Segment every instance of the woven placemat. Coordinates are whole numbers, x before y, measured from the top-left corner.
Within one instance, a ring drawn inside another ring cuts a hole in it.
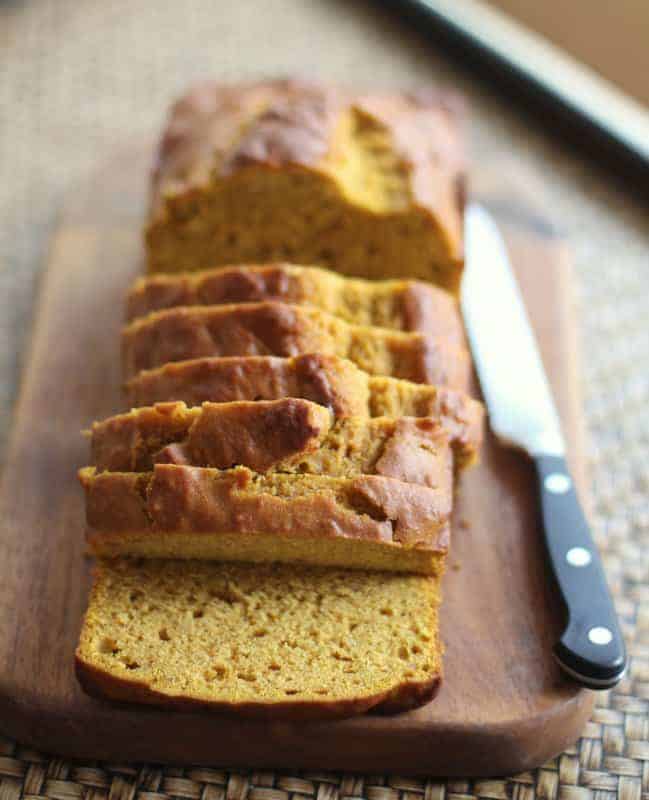
[[[467,95],[472,112],[473,158],[492,162],[516,152],[527,184],[538,183],[538,207],[564,232],[572,248],[577,276],[584,406],[590,441],[588,455],[594,527],[625,629],[631,657],[630,674],[614,692],[600,694],[593,716],[576,746],[534,772],[500,780],[438,782],[383,776],[344,777],[340,775],[219,770],[68,762],[37,753],[0,738],[0,800],[27,798],[156,800],[170,797],[206,800],[265,800],[363,798],[370,800],[463,800],[475,797],[495,799],[649,800],[649,322],[649,215],[603,173],[534,127],[504,96],[491,93],[374,5],[343,0],[190,0],[180,5],[154,0],[6,0],[0,3],[0,120],[0,448],[6,439],[29,331],[36,283],[60,204],[68,187],[109,156],[117,143],[156,132],[169,100],[191,81],[206,76],[229,78],[265,74],[315,74],[337,80],[388,85],[420,85],[433,79],[459,87]],[[503,171],[502,181],[516,183],[509,171]]]
[[[361,776],[314,772],[259,771],[235,772],[222,769],[95,763],[76,763],[46,756],[0,738],[0,800],[48,798],[66,800],[81,798],[88,800],[166,800],[173,797],[194,800],[354,800],[465,800],[476,797],[492,800],[591,800],[644,800],[649,794],[649,719],[647,715],[649,660],[645,643],[645,658],[633,658],[633,672],[644,671],[644,675],[627,681],[615,692],[601,695],[583,736],[575,746],[536,770],[501,779],[439,781],[397,776]]]

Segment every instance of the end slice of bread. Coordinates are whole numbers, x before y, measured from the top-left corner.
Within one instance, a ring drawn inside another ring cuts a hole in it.
[[[351,716],[373,709],[393,713],[418,706],[432,698],[441,680],[441,648],[438,631],[439,580],[419,576],[307,568],[303,566],[228,564],[193,561],[145,561],[118,559],[99,561],[76,655],[76,673],[86,692],[113,700],[143,703],[178,709],[198,708],[250,717],[316,719]]]

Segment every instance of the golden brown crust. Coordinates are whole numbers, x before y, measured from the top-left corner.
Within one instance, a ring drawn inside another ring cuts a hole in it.
[[[334,199],[349,216],[355,212],[370,225],[366,243],[371,247],[381,240],[380,230],[384,220],[404,222],[420,235],[423,252],[418,277],[422,277],[425,261],[437,261],[444,271],[434,278],[455,293],[459,290],[462,261],[462,219],[466,170],[458,98],[436,91],[362,93],[305,81],[286,80],[230,85],[207,83],[195,87],[174,105],[158,150],[152,189],[150,223],[147,234],[150,272],[214,266],[218,247],[200,233],[192,239],[192,225],[185,225],[205,208],[204,198],[208,185],[226,186],[256,173],[294,175],[302,182],[311,179],[314,191]],[[373,178],[387,177],[386,188],[389,196],[391,178],[399,182],[398,198],[377,209],[364,194],[363,182],[355,173],[357,158],[370,184]],[[249,233],[259,240],[229,263],[254,258],[265,260],[281,257],[281,247],[270,246],[262,233],[251,226]],[[295,259],[307,263],[326,263],[302,258],[321,252],[311,247],[314,230],[295,231],[290,241]],[[373,151],[373,142],[379,139],[390,159],[389,171]],[[346,244],[336,255],[340,271],[352,274],[351,263],[345,264]],[[274,199],[269,195],[259,201],[266,207]],[[187,262],[185,267],[178,265],[179,255]],[[376,254],[376,269],[380,269],[380,254]],[[232,222],[242,221],[234,214]]]
[[[305,400],[287,398],[279,401],[243,402],[221,404],[207,403],[200,407],[189,408],[182,402],[163,403],[141,408],[94,423],[91,430],[91,449],[92,461],[99,471],[149,471],[155,463],[177,463],[226,469],[240,464],[262,473],[288,457],[314,452],[330,429],[332,422],[331,414],[323,407]]]
[[[235,305],[180,307],[153,313],[128,325],[123,331],[122,350],[124,372],[127,379],[142,371],[171,362],[211,356],[255,356],[264,355],[287,356],[316,352],[346,357],[371,374],[391,375],[418,383],[430,383],[465,389],[469,383],[470,362],[464,349],[422,334],[391,331],[375,327],[351,325],[316,309],[270,301]]]
[[[461,220],[457,220],[457,190],[453,183],[464,175],[466,164],[458,123],[464,111],[458,95],[429,88],[406,92],[358,94],[345,89],[312,82],[290,79],[226,85],[211,81],[196,85],[174,104],[156,155],[153,186],[152,215],[157,213],[168,188],[190,190],[209,169],[226,175],[251,164],[277,169],[290,166],[318,169],[331,149],[334,132],[341,114],[350,109],[356,109],[385,126],[391,133],[397,151],[409,166],[412,191],[418,204],[433,214],[442,212],[453,236],[456,254],[460,248]]]
[[[86,493],[86,514],[89,541],[132,533],[183,533],[214,535],[221,533],[270,534],[280,537],[321,540],[340,538],[378,542],[393,547],[419,548],[433,552],[445,552],[448,546],[448,522],[452,508],[452,497],[446,488],[439,490],[384,477],[363,475],[347,479],[324,476],[260,476],[243,467],[225,471],[158,463],[150,473],[96,473],[92,467],[81,470],[79,476]]]
[[[284,397],[295,397],[307,399],[329,408],[337,416],[359,416],[368,413],[368,376],[348,360],[317,353],[310,353],[289,358],[270,356],[254,356],[212,357],[169,363],[155,369],[141,372],[125,384],[126,399],[131,408],[172,400],[181,400],[190,406],[197,406],[206,401],[227,402],[250,400],[272,400]]]
[[[369,376],[346,359],[318,354],[307,354],[289,358],[267,356],[249,357],[212,357],[168,364],[139,374],[126,384],[126,396],[130,407],[144,406],[175,399],[196,407],[206,401],[227,402],[253,400],[273,400],[285,397],[304,398],[329,408],[336,417],[361,416],[412,416],[438,419],[447,432],[458,457],[460,467],[475,461],[482,439],[484,412],[482,404],[462,392],[444,387],[428,386],[385,377]]]
[[[138,279],[129,292],[127,299],[127,319],[132,320],[152,312],[179,306],[217,305],[275,300],[298,305],[310,304],[349,322],[423,333],[464,345],[463,328],[456,301],[448,292],[421,281],[396,280],[386,281],[370,281],[346,278],[328,270],[283,263],[276,264],[227,266],[195,273],[163,274]]]
[[[201,407],[188,408],[183,402],[160,404],[131,411],[94,424],[90,432],[92,460],[98,471],[147,472],[160,463],[227,469],[240,465],[259,473],[274,472],[350,477],[359,474],[374,474],[452,491],[452,456],[446,433],[437,421],[429,418],[384,418],[352,417],[335,420],[325,408],[305,400],[286,398],[281,400],[226,403],[206,403]]]
[[[259,703],[247,702],[230,703],[226,702],[213,702],[180,696],[173,696],[154,690],[144,682],[113,676],[109,671],[101,669],[86,661],[78,649],[75,655],[75,672],[78,680],[85,692],[96,697],[119,702],[144,704],[181,711],[201,710],[253,719],[301,721],[345,718],[369,712],[392,715],[416,708],[432,700],[438,692],[441,685],[441,675],[437,675],[424,682],[407,682],[391,691],[345,700],[296,701]]]
[[[421,707],[435,698],[441,686],[443,676],[439,675],[428,682],[415,683],[411,682],[405,683],[393,690],[379,703],[369,709],[373,713],[384,715],[390,715],[401,713]]]

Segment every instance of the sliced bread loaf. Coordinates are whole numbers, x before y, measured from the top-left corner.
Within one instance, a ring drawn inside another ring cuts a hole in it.
[[[197,272],[172,275],[161,274],[138,279],[130,290],[127,300],[127,319],[132,320],[152,312],[178,306],[216,305],[274,300],[300,305],[309,304],[351,323],[424,333],[460,344],[464,343],[464,333],[456,299],[446,291],[420,281],[404,280],[373,281],[347,278],[333,272],[319,268],[280,263],[269,265],[238,265]]]
[[[82,468],[79,476],[86,495],[87,542],[96,555],[140,555],[155,558],[195,558],[231,561],[292,561],[320,565],[437,574],[441,571],[449,540],[449,522],[452,506],[452,492],[379,476],[360,475],[353,478],[273,473],[258,474],[242,466],[228,471],[157,463],[152,472],[98,472],[93,468]]]
[[[337,419],[324,407],[303,399],[287,398],[273,401],[241,401],[230,403],[205,403],[200,407],[189,408],[182,402],[163,403],[141,408],[94,423],[90,432],[92,461],[99,471],[150,471],[156,462],[225,469],[240,465],[258,472],[313,474],[348,477],[360,474],[374,474],[452,491],[452,457],[446,432],[438,422],[429,418],[385,418],[349,417]]]
[[[419,576],[332,570],[283,565],[218,564],[200,561],[141,561],[128,559],[99,561],[76,655],[76,672],[86,691],[109,699],[185,709],[200,707],[215,711],[268,718],[313,719],[350,716],[374,709],[394,713],[420,705],[433,697],[441,679],[441,648],[438,631],[439,580]]]
[[[149,272],[175,272],[229,264],[288,260],[296,263],[328,265],[344,274],[376,279],[398,276],[429,280],[457,293],[461,279],[465,162],[457,98],[433,90],[360,94],[320,84],[291,80],[232,85],[204,84],[191,91],[174,106],[158,150],[146,240]]]
[[[457,466],[463,467],[475,461],[482,439],[484,411],[482,404],[462,392],[445,387],[431,386],[393,378],[368,375],[348,360],[319,354],[308,354],[287,358],[268,356],[234,357],[210,357],[167,364],[155,369],[141,372],[125,384],[126,397],[130,407],[147,406],[166,401],[179,400],[196,407],[206,401],[223,402],[254,400],[272,400],[285,397],[304,398],[327,407],[338,417],[352,416],[393,417],[410,416],[437,418],[448,433],[455,452]]]
[[[125,377],[130,378],[142,370],[149,369],[171,362],[210,356],[255,356],[264,355],[287,356],[316,352],[348,358],[370,374],[394,376],[420,383],[433,383],[464,389],[468,385],[470,364],[466,351],[444,339],[438,339],[418,333],[392,331],[382,328],[349,324],[327,313],[311,307],[272,302],[216,306],[178,307],[152,313],[133,322],[124,329],[122,354]]]

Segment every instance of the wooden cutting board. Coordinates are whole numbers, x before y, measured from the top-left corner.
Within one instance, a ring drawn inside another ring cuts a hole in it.
[[[488,435],[481,465],[465,478],[456,517],[451,565],[446,578],[442,625],[446,645],[445,682],[437,699],[425,708],[395,717],[367,716],[339,722],[305,723],[243,721],[204,713],[178,713],[104,703],[85,696],[76,683],[71,663],[89,586],[89,562],[84,556],[82,495],[74,474],[89,458],[80,430],[92,421],[120,410],[118,339],[125,288],[140,267],[140,234],[149,150],[133,147],[71,193],[50,251],[4,479],[0,525],[0,731],[30,746],[71,757],[256,767],[301,768],[382,773],[475,776],[517,772],[540,764],[575,741],[591,710],[592,695],[563,678],[550,652],[562,626],[562,611],[546,569],[530,464],[523,455],[499,447]],[[484,195],[503,226],[561,411],[578,480],[582,469],[574,355],[575,329],[571,311],[569,269],[561,241],[512,189],[496,191],[487,179]]]

